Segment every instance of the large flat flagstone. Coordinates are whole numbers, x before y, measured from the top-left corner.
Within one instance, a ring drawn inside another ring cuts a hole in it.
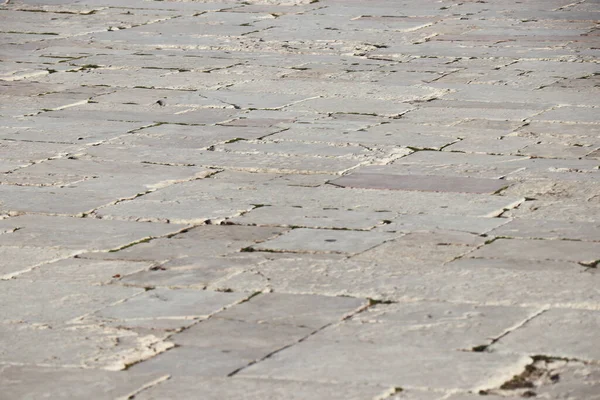
[[[388,387],[375,385],[362,385],[342,383],[324,383],[300,381],[273,379],[256,379],[236,377],[232,378],[208,378],[186,377],[175,377],[163,383],[141,393],[135,397],[143,400],[158,399],[171,396],[175,393],[184,398],[200,397],[207,400],[216,400],[224,398],[258,398],[268,400],[275,400],[283,398],[291,400],[301,400],[309,398],[316,400],[361,400],[367,398],[373,398],[388,391]],[[437,400],[438,396],[433,394],[428,397],[417,392],[413,397],[406,397],[406,400]]]
[[[595,343],[594,327],[598,326],[600,314],[597,310],[583,310],[551,309],[534,318],[525,325],[500,340],[493,348],[499,351],[505,351],[552,357],[573,358],[585,361],[596,361],[600,359],[600,352]]]
[[[346,175],[330,182],[332,184],[337,186],[370,189],[404,190],[421,191],[446,192],[477,193],[493,193],[510,185],[506,181],[494,179],[424,175],[405,175],[364,173],[359,172]]]
[[[94,393],[94,398],[109,400],[121,397],[126,397],[136,392],[145,386],[166,378],[157,374],[140,374],[117,372],[93,369],[63,368],[55,368],[44,366],[34,366],[2,365],[0,369],[0,381],[2,385],[4,396],[15,399],[36,399],[47,398],[68,400],[89,398],[90,392]]]
[[[392,239],[394,235],[387,233],[379,233],[375,234],[367,232],[338,230],[323,230],[299,228],[291,231],[274,239],[262,243],[252,248],[261,251],[269,251],[314,252],[355,253],[363,251],[380,244],[387,240]]]

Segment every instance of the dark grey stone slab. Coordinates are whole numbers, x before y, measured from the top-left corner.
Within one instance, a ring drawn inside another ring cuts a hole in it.
[[[337,186],[346,187],[370,189],[405,190],[416,191],[441,192],[480,193],[493,193],[509,185],[505,180],[458,177],[421,175],[396,175],[364,173],[356,173],[347,175],[330,182],[332,184]]]

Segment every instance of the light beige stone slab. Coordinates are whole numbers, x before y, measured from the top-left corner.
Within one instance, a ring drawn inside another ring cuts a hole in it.
[[[374,233],[357,231],[341,230],[328,230],[300,228],[291,230],[291,231],[274,239],[262,243],[251,248],[260,251],[276,251],[305,252],[310,253],[315,252],[332,253],[357,253],[378,245],[395,237],[391,234],[385,233]]]

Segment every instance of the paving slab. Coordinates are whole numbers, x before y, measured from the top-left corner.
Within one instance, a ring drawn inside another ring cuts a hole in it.
[[[509,334],[492,347],[516,353],[528,352],[529,354],[544,355],[557,358],[556,354],[563,354],[565,358],[571,358],[586,361],[596,361],[600,356],[594,342],[591,327],[598,325],[599,312],[595,310],[569,310],[551,309],[534,318],[522,327]]]
[[[600,253],[600,244],[579,241],[561,240],[531,240],[533,239],[519,240],[499,239],[474,251],[470,256],[474,257],[525,260],[555,260],[580,262],[582,263],[595,261]]]
[[[178,398],[437,400],[504,399],[521,397],[595,399],[599,381],[594,336],[599,308],[600,214],[598,3],[594,0],[424,2],[416,0],[262,0],[236,1],[0,0],[0,265],[0,382],[9,398]]]
[[[94,393],[95,398],[108,400],[120,397],[126,397],[137,392],[146,386],[166,378],[163,376],[125,373],[88,369],[62,368],[55,368],[39,366],[20,366],[2,365],[0,377],[6,396],[10,398],[31,399],[47,398],[64,399],[84,399],[89,396],[91,389]]]
[[[367,232],[339,230],[317,230],[302,228],[294,229],[287,233],[272,240],[267,241],[251,248],[254,250],[263,251],[317,252],[352,253],[362,252],[393,238],[393,235],[386,233],[380,233],[376,234]]]
[[[173,346],[173,344],[153,335],[142,336],[124,329],[115,329],[99,326],[68,326],[64,327],[32,326],[21,324],[1,324],[2,335],[18,338],[10,343],[3,342],[1,353],[3,364],[16,364],[48,366],[68,368],[94,368],[115,371],[123,370],[130,365],[151,357]],[[48,347],[47,343],[54,343]]]
[[[176,393],[183,398],[192,398],[196,396],[200,396],[205,399],[216,400],[223,396],[233,398],[258,398],[272,400],[284,398],[291,399],[302,399],[309,398],[317,400],[325,399],[340,400],[357,400],[367,398],[373,398],[388,391],[385,386],[367,385],[352,385],[336,383],[321,383],[289,380],[271,379],[231,378],[199,378],[175,377],[135,396],[144,400],[159,399]],[[406,397],[410,399],[418,400],[422,397]]]
[[[425,175],[401,175],[366,173],[357,172],[342,177],[331,182],[331,184],[343,187],[349,187],[373,189],[404,190],[446,192],[475,193],[494,193],[506,187],[507,183],[501,180],[497,180],[474,178],[450,177],[444,177]]]
[[[474,389],[495,380],[500,381],[510,374],[511,370],[519,371],[530,358],[514,355],[487,354],[462,352],[454,354],[441,352],[434,355],[429,354],[420,346],[399,348],[399,344],[386,343],[385,331],[386,327],[381,326],[378,335],[381,340],[373,339],[367,340],[341,338],[337,341],[329,339],[326,332],[313,336],[299,344],[278,353],[266,360],[251,366],[241,372],[239,376],[282,379],[327,381],[327,377],[335,381],[362,382],[376,382],[380,384],[402,386],[403,382],[408,386],[420,388],[445,389]],[[445,362],[449,356],[456,361],[449,365]],[[357,343],[361,344],[361,353],[356,352]],[[444,372],[443,378],[437,374],[441,368]],[[430,375],[432,370],[436,373],[435,379]],[[463,376],[469,376],[468,383],[464,380]],[[379,368],[382,362],[387,368]],[[361,328],[353,334],[359,334]],[[320,359],[318,363],[316,357]]]

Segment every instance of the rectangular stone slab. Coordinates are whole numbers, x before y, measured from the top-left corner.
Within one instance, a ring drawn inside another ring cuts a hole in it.
[[[405,190],[414,191],[445,192],[478,193],[493,193],[507,186],[507,182],[502,180],[493,179],[441,176],[419,175],[399,175],[364,173],[354,173],[334,180],[329,183],[337,186],[368,189]]]

